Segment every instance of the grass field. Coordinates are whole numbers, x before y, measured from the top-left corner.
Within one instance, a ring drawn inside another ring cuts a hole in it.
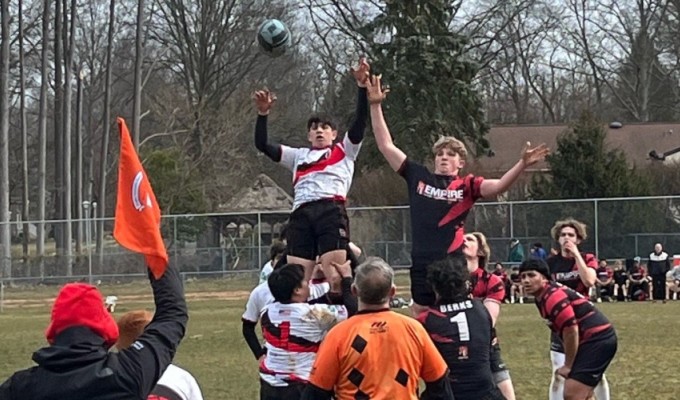
[[[259,387],[256,363],[242,337],[240,319],[249,289],[253,286],[252,278],[186,282],[186,290],[190,313],[188,331],[174,362],[191,371],[199,381],[206,399],[257,399]],[[619,351],[607,374],[612,391],[612,399],[620,400],[680,399],[680,375],[677,369],[680,359],[680,320],[680,301],[666,304],[638,303],[622,303],[600,304],[599,308],[614,322],[619,338]],[[536,309],[532,304],[519,305],[503,305],[498,329],[505,361],[509,366],[519,400],[545,399],[549,380],[548,329],[539,317]],[[46,344],[43,334],[48,322],[51,301],[59,288],[44,287],[31,290],[6,289],[4,313],[0,314],[0,382],[5,380],[15,370],[32,366],[31,353]],[[115,314],[120,315],[126,311],[139,308],[153,309],[149,287],[140,283],[101,287],[104,295],[115,294],[120,298]],[[400,287],[405,293],[408,282],[400,277]]]

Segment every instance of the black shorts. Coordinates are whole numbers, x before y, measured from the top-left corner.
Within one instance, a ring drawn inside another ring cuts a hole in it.
[[[349,241],[349,222],[346,210],[343,202],[332,200],[320,200],[301,205],[290,216],[287,231],[287,247],[289,255],[309,260],[315,260],[316,256],[324,254],[331,251],[347,249]]]
[[[584,343],[579,346],[574,362],[568,377],[591,387],[597,386],[601,380],[604,373],[615,355],[617,348],[617,335],[613,332],[605,338],[589,341]]]
[[[414,302],[415,303],[422,306],[429,306],[434,305],[436,299],[434,291],[427,282],[427,276],[428,266],[437,260],[431,259],[414,259],[409,270],[411,289],[411,295]],[[455,252],[445,257],[461,257],[464,263],[466,262],[462,253]]]
[[[501,356],[501,350],[499,342],[497,337],[495,327],[492,330],[492,345],[490,355],[490,364],[492,373],[496,374],[496,373],[509,370],[506,365]]]
[[[271,386],[260,378],[260,400],[296,400],[302,398],[302,394],[306,384],[302,382],[290,382],[288,386],[282,387]]]

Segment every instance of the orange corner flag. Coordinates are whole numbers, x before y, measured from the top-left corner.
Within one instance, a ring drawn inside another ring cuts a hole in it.
[[[120,245],[132,251],[144,254],[147,264],[156,279],[160,278],[164,273],[168,264],[168,255],[160,232],[161,212],[151,186],[134,147],[124,119],[119,117],[117,121],[120,133],[120,147],[117,200],[115,215],[114,237]]]

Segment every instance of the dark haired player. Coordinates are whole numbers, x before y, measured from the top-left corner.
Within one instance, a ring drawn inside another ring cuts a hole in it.
[[[466,259],[467,269],[470,275],[470,285],[472,298],[481,300],[491,316],[492,322],[492,345],[490,357],[492,376],[499,389],[507,400],[515,400],[514,388],[508,368],[501,356],[501,350],[495,327],[500,313],[500,305],[505,297],[505,288],[501,279],[496,275],[489,273],[485,268],[487,261],[490,257],[490,250],[485,236],[480,232],[466,233],[464,237],[463,253]]]
[[[596,271],[598,266],[596,257],[590,253],[581,253],[578,248],[582,241],[587,239],[587,230],[585,224],[572,218],[557,221],[551,229],[551,236],[559,245],[560,249],[559,253],[550,257],[546,261],[553,280],[568,287],[587,298],[591,287],[595,286],[597,279]],[[563,381],[556,373],[557,369],[565,363],[565,349],[559,336],[553,332],[551,335],[550,352],[553,373],[551,379],[549,400],[562,400]],[[610,400],[610,392],[607,380],[603,377],[595,390],[595,394],[598,400]]]
[[[436,295],[436,303],[420,314],[417,319],[423,324],[448,366],[451,385],[456,400],[506,400],[494,381],[490,364],[490,357],[493,334],[493,325],[491,315],[479,299],[469,299],[468,282],[470,278],[469,272],[459,259],[445,259],[429,265],[427,280]]]
[[[275,301],[266,307],[261,318],[261,322],[266,351],[260,361],[260,381],[261,385],[260,400],[290,400],[299,399],[310,374],[320,343],[332,327],[338,322],[356,313],[356,301],[351,292],[352,279],[349,261],[341,265],[333,264],[342,278],[342,296],[346,299],[344,307],[322,304],[311,305],[307,303],[310,294],[310,290],[303,266],[296,264],[287,264],[273,271],[267,282]]]
[[[410,158],[394,144],[383,115],[381,104],[389,91],[381,87],[380,76],[372,76],[367,85],[372,125],[378,148],[392,169],[400,174],[405,180],[408,188],[413,242],[411,251],[412,265],[410,269],[411,293],[414,301],[413,314],[417,315],[435,302],[434,294],[426,282],[427,266],[452,254],[461,257],[464,233],[463,226],[467,215],[478,199],[493,197],[507,190],[526,168],[544,159],[550,151],[545,144],[532,148],[529,142],[523,149],[520,160],[499,179],[488,179],[470,174],[466,176],[459,175],[465,164],[467,153],[464,143],[452,136],[441,137],[432,147],[435,168],[433,172],[423,165]],[[429,136],[431,132],[422,132]]]
[[[267,124],[267,116],[277,97],[267,89],[255,92],[255,100],[258,116],[255,131],[255,147],[274,161],[282,164],[293,172],[294,202],[287,230],[288,261],[292,263],[303,265],[307,279],[311,278],[316,258],[320,255],[323,272],[331,284],[331,290],[337,294],[340,290],[339,279],[331,263],[344,263],[347,257],[346,250],[349,240],[349,223],[345,207],[346,196],[350,188],[356,160],[363,140],[367,114],[366,81],[369,74],[369,65],[362,57],[357,68],[352,71],[359,88],[355,119],[341,143],[334,143],[338,133],[334,124],[328,117],[312,117],[307,122],[309,148],[298,148],[268,143]]]
[[[520,270],[522,283],[526,293],[534,295],[540,315],[547,321],[552,333],[558,336],[562,342],[565,350],[564,363],[556,370],[556,374],[565,379],[562,399],[585,400],[591,398],[595,388],[602,379],[605,372],[617,350],[617,339],[614,328],[607,318],[584,296],[569,288],[553,281],[547,265],[543,260],[533,259],[521,263]]]

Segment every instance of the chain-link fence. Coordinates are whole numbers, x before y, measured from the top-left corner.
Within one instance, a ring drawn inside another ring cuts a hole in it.
[[[565,217],[573,217],[587,224],[589,237],[581,246],[582,250],[596,253],[599,257],[620,258],[644,257],[652,251],[654,243],[661,242],[668,253],[680,252],[680,197],[665,197],[478,203],[467,217],[466,231],[482,231],[489,240],[492,251],[491,261],[508,261],[509,242],[512,237],[520,240],[527,256],[532,243],[541,242],[546,249],[554,245],[549,232],[555,221]],[[268,246],[277,238],[288,217],[288,212],[266,212],[163,216],[162,229],[171,261],[187,276],[224,276],[240,272],[257,270],[268,258]],[[103,240],[97,245],[98,220],[89,219],[71,222],[74,234],[70,254],[57,240],[66,221],[43,221],[47,238],[43,257],[38,256],[35,238],[41,222],[12,223],[11,271],[0,269],[3,281],[55,283],[71,280],[107,280],[124,281],[143,276],[142,257],[121,248],[112,237],[113,219],[104,219]],[[409,209],[405,207],[350,208],[351,239],[362,247],[365,254],[380,256],[396,267],[409,267],[411,238]],[[21,240],[25,230],[29,236],[28,252],[24,251]]]

